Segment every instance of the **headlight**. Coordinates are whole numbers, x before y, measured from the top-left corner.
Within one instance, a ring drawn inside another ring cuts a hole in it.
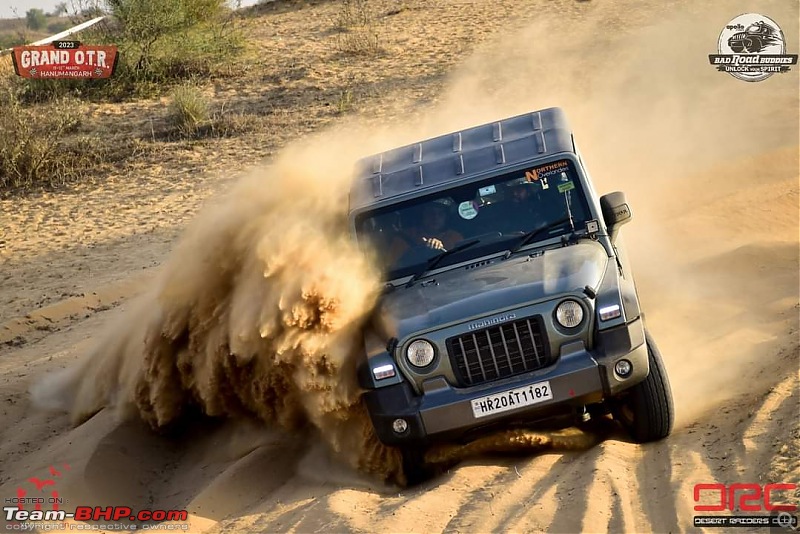
[[[425,367],[433,361],[435,355],[434,348],[431,343],[425,340],[416,340],[410,344],[407,350],[407,359],[412,366],[419,367]]]
[[[582,322],[584,314],[583,309],[579,303],[573,300],[567,300],[558,305],[556,312],[556,319],[560,325],[566,328],[573,328],[577,326]]]

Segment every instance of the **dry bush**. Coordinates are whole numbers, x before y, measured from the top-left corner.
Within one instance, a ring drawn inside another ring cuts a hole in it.
[[[363,56],[374,56],[380,53],[381,49],[377,32],[371,27],[365,27],[351,30],[337,36],[337,49],[342,53],[346,55]]]
[[[214,114],[209,126],[208,137],[230,137],[247,133],[251,133],[263,129],[266,121],[265,118],[251,113],[241,113],[227,112],[223,109]]]
[[[334,22],[334,28],[340,32],[337,36],[337,49],[345,55],[368,56],[377,55],[381,50],[374,14],[367,0],[342,0]]]
[[[237,16],[228,6],[226,0],[75,0],[80,3],[93,5],[107,15],[106,20],[82,33],[82,40],[96,44],[107,44],[119,46],[119,57],[114,76],[110,79],[94,80],[28,80],[26,84],[25,101],[40,102],[68,94],[103,101],[123,101],[135,97],[148,97],[163,94],[177,82],[196,77],[221,76],[246,45]]]
[[[352,28],[363,27],[371,24],[374,18],[372,14],[367,0],[342,0],[334,20],[334,27],[341,31],[346,31]]]
[[[0,196],[6,196],[12,193],[33,188],[52,188],[60,186],[79,177],[93,162],[96,156],[86,139],[78,139],[68,143],[64,137],[76,129],[80,122],[79,106],[73,99],[61,98],[43,106],[29,107],[23,104],[13,83],[0,83],[0,182]]]
[[[157,134],[153,133],[153,138],[160,138],[166,140],[193,139],[231,137],[260,130],[265,127],[265,118],[256,114],[240,111],[231,111],[225,108],[225,103],[219,109],[213,109],[208,100],[203,95],[198,88],[190,85],[185,85],[174,89],[166,121],[166,129],[162,130]]]
[[[172,99],[168,113],[168,124],[171,128],[182,136],[189,137],[193,136],[209,119],[209,105],[206,99],[198,88],[188,85],[176,87],[172,94]]]

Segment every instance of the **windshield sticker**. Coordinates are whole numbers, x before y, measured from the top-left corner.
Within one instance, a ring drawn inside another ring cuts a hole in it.
[[[571,181],[567,181],[569,182],[563,183],[558,185],[558,192],[560,193],[564,193],[575,188],[574,183]]]
[[[491,195],[496,193],[496,187],[493,185],[488,185],[490,186],[483,187],[479,189],[479,195],[482,196],[486,196]]]
[[[459,204],[458,211],[460,217],[464,219],[469,220],[474,219],[478,214],[478,210],[475,202],[471,201],[466,201]]]
[[[568,163],[566,160],[561,160],[547,165],[541,166],[525,172],[525,178],[529,181],[537,181],[557,174],[569,172]]]

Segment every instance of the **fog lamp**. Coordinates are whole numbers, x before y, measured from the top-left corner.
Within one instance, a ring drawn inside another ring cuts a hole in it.
[[[631,374],[632,370],[632,363],[628,360],[622,359],[617,361],[614,368],[617,375],[623,378],[627,377]]]
[[[408,425],[407,421],[401,418],[393,420],[392,427],[395,433],[400,434],[404,433],[408,429]]]

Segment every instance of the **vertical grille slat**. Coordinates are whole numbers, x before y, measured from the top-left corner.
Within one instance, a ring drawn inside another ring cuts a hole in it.
[[[491,355],[492,362],[494,365],[495,370],[497,374],[497,378],[501,376],[500,369],[499,369],[496,356],[492,342],[489,329],[485,331]]]
[[[536,345],[535,339],[535,335],[531,326],[530,320],[526,320],[528,331],[531,337],[532,346],[533,346],[534,355],[536,359],[537,366],[541,365],[540,364],[540,360],[538,351]]]
[[[513,323],[513,328],[515,333],[516,339],[520,354],[522,356],[522,360],[525,371],[528,369],[526,360],[524,357],[525,352],[521,343],[517,325],[517,323]]]
[[[485,380],[486,374],[482,359],[482,357],[477,338],[476,334],[472,333],[472,340],[476,351],[478,364],[479,364],[481,375]]]
[[[509,350],[508,351],[508,346],[502,326],[499,330],[500,331],[501,339],[502,343],[509,366],[509,370],[513,373],[514,369]]]
[[[461,385],[470,386],[488,382],[543,368],[555,362],[550,353],[540,316],[533,316],[494,325],[450,338],[446,342],[447,348],[452,365]]]
[[[471,372],[469,368],[469,361],[466,356],[466,352],[464,348],[463,340],[459,337],[458,341],[463,358],[465,361],[465,365],[468,381],[472,382],[473,380]]]

